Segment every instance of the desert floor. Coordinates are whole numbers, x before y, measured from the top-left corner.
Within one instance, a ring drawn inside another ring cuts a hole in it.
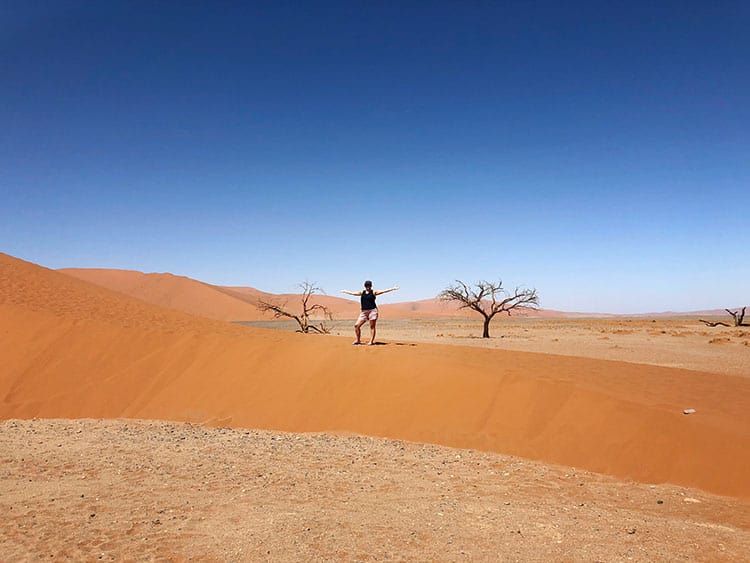
[[[379,324],[378,347],[351,347],[351,318],[338,320],[332,336],[300,335],[277,323],[272,330],[241,326],[153,303],[0,253],[0,499],[0,560],[384,560],[742,560],[747,558],[750,527],[750,393],[748,329],[708,328],[693,319],[497,319],[491,340],[478,339],[479,319],[407,321],[384,315]],[[204,307],[212,311],[218,289],[178,280],[205,298]],[[156,279],[173,289],[174,276]]]
[[[365,437],[283,433],[207,427],[182,423],[122,420],[39,420],[9,420],[0,424],[0,509],[3,513],[0,552],[5,561],[41,560],[296,561],[341,560],[541,561],[558,560],[607,561],[740,561],[750,553],[750,503],[680,487],[627,483],[593,473],[496,454]]]
[[[377,327],[377,341],[383,343],[410,341],[493,348],[623,361],[750,377],[750,327],[709,327],[693,318],[652,319],[646,318],[536,319],[496,317],[490,326],[491,339],[481,339],[482,319],[478,314],[475,319],[398,319],[380,318]],[[338,319],[326,322],[333,335],[353,337],[353,320]],[[289,331],[296,327],[295,321],[254,321],[246,324]],[[363,339],[369,338],[369,326],[363,326]]]

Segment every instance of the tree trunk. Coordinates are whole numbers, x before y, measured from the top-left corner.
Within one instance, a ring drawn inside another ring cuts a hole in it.
[[[489,330],[489,326],[491,319],[491,317],[486,316],[484,320],[483,333],[482,337],[485,338],[490,338]]]
[[[734,326],[745,326],[743,322],[745,315],[746,307],[744,307],[739,311],[735,312],[728,309],[725,309],[726,312],[730,314],[733,318]]]

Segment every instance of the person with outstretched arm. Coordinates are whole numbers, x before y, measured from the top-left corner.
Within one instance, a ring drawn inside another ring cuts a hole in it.
[[[340,290],[346,294],[360,297],[361,305],[361,312],[354,326],[356,340],[351,344],[356,345],[361,344],[361,326],[369,320],[371,336],[369,345],[375,345],[376,325],[378,316],[378,312],[376,304],[376,296],[385,293],[398,290],[398,286],[382,290],[372,290],[372,281],[368,280],[364,282],[364,290],[356,291]]]

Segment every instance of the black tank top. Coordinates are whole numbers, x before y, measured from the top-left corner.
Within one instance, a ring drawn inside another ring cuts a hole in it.
[[[364,290],[361,296],[361,310],[371,310],[376,308],[376,294],[372,291],[368,292]]]

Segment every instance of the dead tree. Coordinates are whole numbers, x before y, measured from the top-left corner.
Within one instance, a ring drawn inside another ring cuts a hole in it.
[[[699,322],[701,322],[705,324],[710,327],[722,326],[729,327],[730,325],[724,322],[720,321],[710,321],[702,319],[699,319]]]
[[[513,309],[536,309],[538,302],[538,295],[536,289],[523,289],[516,287],[512,295],[502,287],[502,280],[495,283],[480,280],[471,287],[462,281],[456,279],[456,282],[441,292],[438,296],[442,301],[456,301],[460,303],[459,309],[467,308],[476,311],[484,317],[483,332],[482,338],[490,338],[489,326],[492,319],[496,314],[504,312],[510,316]]]
[[[746,326],[750,326],[744,323],[745,312],[747,307],[743,307],[740,311],[732,311],[728,309],[724,310],[733,317],[733,323],[735,327]],[[719,321],[710,321],[699,319],[699,321],[705,324],[710,327],[723,326],[728,327],[731,326],[727,323]]]
[[[299,326],[296,332],[307,333],[313,331],[317,333],[326,334],[330,333],[330,329],[326,326],[324,320],[317,325],[310,322],[310,316],[316,312],[322,313],[325,319],[332,320],[333,316],[327,307],[318,303],[310,303],[312,295],[324,293],[322,289],[317,286],[313,283],[306,281],[297,286],[302,290],[301,298],[302,310],[301,314],[296,314],[290,311],[286,308],[286,302],[281,305],[274,303],[260,300],[257,305],[260,310],[265,312],[270,311],[274,313],[274,318],[287,318],[294,319]]]
[[[744,324],[745,311],[747,307],[743,307],[740,311],[732,311],[728,309],[725,309],[726,312],[730,314],[733,318],[734,322],[734,326],[738,327],[741,326],[749,326]]]

